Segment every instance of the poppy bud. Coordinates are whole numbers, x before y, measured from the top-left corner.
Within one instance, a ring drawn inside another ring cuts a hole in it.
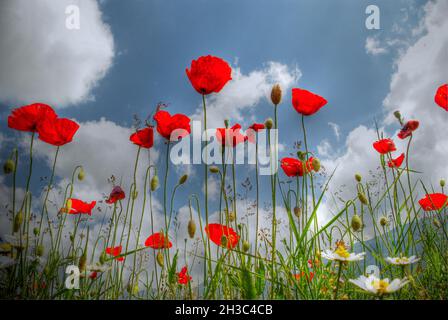
[[[358,197],[361,203],[365,205],[369,204],[368,203],[368,201],[364,193],[359,192],[358,195]]]
[[[227,238],[224,234],[221,238],[221,244],[223,247],[227,247]]]
[[[15,163],[10,159],[9,159],[4,163],[3,170],[5,174],[9,174],[15,171]]]
[[[380,225],[384,227],[388,225],[389,222],[387,217],[384,216],[380,218]]]
[[[357,182],[361,182],[362,178],[360,174],[355,174],[355,179]]]
[[[300,151],[299,152],[298,150],[297,155],[300,160],[305,160],[306,158],[306,152]]]
[[[43,256],[44,252],[44,246],[42,245],[38,245],[36,248],[36,256],[41,257]]]
[[[80,258],[78,265],[80,271],[83,272],[85,269],[87,260],[87,256],[85,252],[84,252],[82,256]]]
[[[35,227],[34,229],[33,227],[33,234],[36,236],[40,235],[39,234],[39,228]]]
[[[442,179],[440,181],[440,186],[443,188],[445,185],[445,181],[446,180]]]
[[[159,184],[159,179],[157,175],[155,175],[151,180],[151,191],[154,191],[158,188]]]
[[[214,166],[211,166],[209,169],[211,173],[216,173],[214,174],[219,173],[219,171],[220,171],[218,167]]]
[[[230,120],[226,119],[224,121],[225,128],[228,128],[229,126],[229,121]]]
[[[196,230],[196,225],[194,220],[192,218],[188,223],[188,233],[191,239],[192,238],[193,240]]]
[[[279,105],[282,99],[282,92],[281,88],[279,84],[275,84],[272,88],[271,93],[271,100],[274,105]]]
[[[352,218],[351,222],[351,226],[352,228],[355,232],[359,230],[362,226],[363,224],[361,219],[356,213]]]
[[[402,119],[400,111],[395,111],[394,114],[395,118],[401,122]]]
[[[163,268],[164,266],[164,258],[162,252],[159,251],[157,254],[156,258],[157,262],[159,265],[159,266]]]
[[[433,224],[436,228],[440,228],[441,226],[441,225],[440,221],[436,218],[433,220]]]
[[[187,180],[188,179],[188,175],[186,174],[182,176],[179,180],[178,184],[180,185],[184,184]]]
[[[228,217],[230,222],[234,222],[236,217],[234,212],[229,212],[229,213]]]
[[[23,215],[21,211],[19,211],[15,217],[14,219],[13,228],[13,232],[15,233],[19,231],[21,226],[23,222]]]
[[[265,121],[265,125],[266,129],[270,130],[271,128],[272,130],[273,124],[273,120],[270,118],[269,118]]]
[[[81,167],[79,172],[78,175],[78,179],[79,181],[83,181],[85,177],[85,173],[83,167]]]
[[[250,248],[250,245],[248,241],[244,241],[243,243],[242,250],[243,248],[243,252],[248,252]]]
[[[313,158],[312,162],[312,166],[314,171],[317,172],[320,170],[321,166],[320,160],[316,158]]]
[[[300,217],[301,213],[301,208],[299,207],[294,207],[294,215],[298,218]]]
[[[101,265],[105,263],[106,259],[106,253],[104,252],[102,252],[99,258],[99,261]]]

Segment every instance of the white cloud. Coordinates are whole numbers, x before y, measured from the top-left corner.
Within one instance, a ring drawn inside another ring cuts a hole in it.
[[[57,108],[79,103],[92,98],[91,91],[104,76],[111,66],[114,55],[114,44],[113,37],[108,26],[102,20],[101,12],[95,0],[60,0],[56,1],[48,0],[35,1],[19,0],[5,0],[0,3],[0,68],[0,100],[5,102],[18,103],[28,103],[38,101],[49,103]],[[70,30],[66,28],[66,6],[75,4],[79,6],[80,12],[80,30]]]
[[[337,140],[339,141],[340,137],[340,126],[337,124],[332,122],[328,122],[328,124],[332,129]]]
[[[366,53],[369,54],[374,55],[378,55],[383,54],[388,52],[387,48],[383,47],[378,39],[374,37],[368,37],[367,36],[365,45]]]
[[[246,75],[241,72],[240,67],[233,68],[232,75],[233,80],[226,85],[219,95],[212,95],[207,100],[207,124],[209,128],[218,127],[223,127],[223,119],[229,119],[232,123],[245,121],[246,122],[253,121],[256,119],[247,119],[243,118],[243,113],[251,110],[264,98],[268,99],[270,96],[270,92],[273,85],[278,82],[281,86],[284,93],[301,77],[301,71],[297,68],[292,69],[285,65],[277,62],[268,62],[264,68],[260,70],[255,70]],[[197,110],[193,118],[196,119],[202,119],[202,105]]]
[[[330,157],[332,154],[332,147],[328,140],[325,139],[321,141],[321,143],[317,146],[317,150],[320,156],[325,157]]]

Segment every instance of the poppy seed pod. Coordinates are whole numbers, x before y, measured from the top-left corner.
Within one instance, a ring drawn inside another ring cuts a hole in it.
[[[352,218],[351,222],[351,226],[352,228],[355,232],[359,230],[362,226],[363,224],[361,219],[356,213]]]
[[[20,210],[15,217],[14,219],[13,228],[13,232],[15,233],[19,231],[21,226],[23,222],[23,214]]]
[[[272,130],[273,124],[273,120],[270,118],[269,118],[265,121],[265,125],[266,129],[270,130],[271,128]]]
[[[236,217],[234,212],[229,212],[229,213],[228,217],[230,222],[234,222]]]
[[[321,164],[319,159],[315,158],[313,158],[312,163],[313,170],[316,172],[320,172],[319,171],[321,167]]]
[[[272,88],[271,93],[271,100],[274,105],[278,105],[281,103],[282,97],[282,92],[281,88],[279,84],[275,84]]]
[[[191,239],[193,239],[196,231],[196,225],[194,220],[192,218],[188,223],[188,233]]]
[[[159,251],[157,254],[156,258],[157,262],[159,265],[159,266],[163,268],[164,266],[164,258],[162,252]]]
[[[159,184],[159,179],[157,175],[155,175],[151,180],[151,184],[150,182],[151,187],[151,191],[155,191],[158,188]]]
[[[250,248],[250,245],[248,241],[244,241],[243,243],[242,250],[243,248],[243,252],[248,252]]]
[[[301,213],[301,208],[299,207],[294,207],[294,215],[298,218],[300,217]]]
[[[219,171],[220,171],[218,167],[214,166],[211,166],[209,169],[210,172],[213,173],[219,173]]]
[[[440,182],[440,186],[443,188],[444,187],[446,183],[444,179],[441,179]]]
[[[389,222],[387,217],[384,216],[380,218],[380,225],[384,227],[388,225]]]
[[[10,159],[9,159],[4,163],[3,170],[5,174],[9,174],[15,171],[15,162]]]
[[[360,174],[355,174],[355,179],[357,182],[361,182],[362,178]]]
[[[361,203],[365,205],[369,204],[368,203],[368,201],[364,193],[360,192],[358,193],[358,197]]]
[[[85,177],[85,172],[83,168],[81,167],[79,172],[78,175],[78,179],[79,181],[83,181]]]
[[[178,184],[180,185],[184,184],[187,180],[188,179],[188,175],[186,174],[182,176],[179,180]]]

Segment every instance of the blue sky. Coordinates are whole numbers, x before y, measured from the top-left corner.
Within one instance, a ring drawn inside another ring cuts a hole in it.
[[[153,110],[156,104],[161,101],[169,104],[169,112],[193,115],[201,102],[199,95],[192,88],[184,71],[193,58],[209,54],[220,56],[246,76],[255,70],[262,70],[272,61],[285,65],[290,70],[299,69],[302,75],[293,86],[308,89],[325,97],[330,102],[319,113],[306,119],[310,144],[315,152],[322,141],[327,140],[336,154],[343,152],[346,136],[360,125],[372,126],[374,119],[384,119],[383,101],[390,91],[391,76],[395,71],[394,63],[405,44],[389,44],[383,54],[369,54],[366,50],[366,39],[370,37],[379,40],[383,46],[391,39],[412,40],[411,29],[416,27],[422,16],[422,7],[427,1],[408,0],[374,1],[381,11],[381,30],[369,30],[365,29],[365,9],[372,1],[333,0],[219,1],[135,1],[106,0],[101,2],[100,8],[104,22],[109,25],[114,43],[114,59],[104,78],[95,82],[95,87],[88,93],[95,98],[65,104],[58,112],[60,116],[73,118],[82,123],[99,120],[104,117],[122,127],[131,127],[133,114],[145,119]],[[299,118],[291,105],[290,89],[284,93],[283,103],[279,108],[280,141],[286,148],[281,156],[289,154],[294,141],[302,139],[299,128]],[[261,122],[273,115],[273,109],[268,99],[261,99],[256,106],[245,111]],[[2,99],[0,132],[5,138],[12,134],[6,127],[6,117],[10,109],[21,104],[10,100]],[[20,135],[14,134],[14,139],[2,145],[1,158],[5,159]],[[49,173],[48,165],[38,160],[36,170],[44,175]],[[341,137],[337,139],[329,122],[335,123],[340,127]],[[191,182],[200,187],[200,176]],[[243,128],[252,123],[242,121]]]

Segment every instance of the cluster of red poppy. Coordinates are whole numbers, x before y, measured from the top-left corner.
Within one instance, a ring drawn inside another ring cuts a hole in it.
[[[39,139],[49,144],[56,146],[62,146],[72,141],[73,137],[79,128],[79,125],[75,122],[69,119],[63,118],[59,118],[53,109],[48,105],[41,103],[34,103],[34,104],[23,106],[12,110],[11,114],[8,117],[8,126],[13,129],[30,132],[37,133],[39,134]]]

